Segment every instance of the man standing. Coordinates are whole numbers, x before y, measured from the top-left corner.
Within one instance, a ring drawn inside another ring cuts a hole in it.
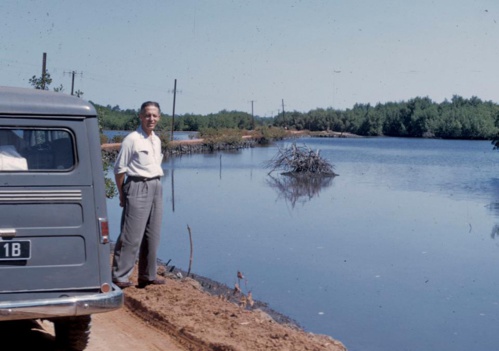
[[[123,289],[133,285],[129,278],[132,273],[138,254],[138,287],[142,288],[151,284],[164,284],[165,281],[156,277],[157,261],[157,251],[159,246],[163,207],[162,202],[162,186],[159,178],[164,174],[161,165],[163,158],[160,139],[153,131],[160,118],[160,107],[157,102],[147,101],[142,104],[139,115],[140,125],[138,129],[125,137],[115,163],[114,171],[116,183],[119,194],[120,205],[123,209],[121,221],[121,231],[115,246],[112,271],[113,281],[117,286]]]

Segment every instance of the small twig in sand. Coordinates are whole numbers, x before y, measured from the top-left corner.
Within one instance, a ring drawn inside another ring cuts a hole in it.
[[[187,227],[189,233],[190,247],[190,256],[189,265],[187,273],[187,277],[189,277],[191,269],[192,262],[193,256],[193,247],[192,238],[191,229],[188,224]]]

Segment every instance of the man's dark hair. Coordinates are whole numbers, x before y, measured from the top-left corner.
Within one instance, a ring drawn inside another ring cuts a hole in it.
[[[145,108],[149,106],[153,106],[157,108],[161,112],[160,106],[158,102],[152,101],[145,101],[141,106],[140,110],[140,114],[142,114],[143,113]]]

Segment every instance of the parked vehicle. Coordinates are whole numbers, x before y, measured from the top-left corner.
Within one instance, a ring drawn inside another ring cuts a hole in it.
[[[0,324],[11,320],[50,320],[54,325],[56,341],[63,350],[84,350],[88,343],[92,314],[115,310],[123,306],[123,292],[111,281],[110,250],[104,179],[97,114],[90,102],[65,94],[32,89],[0,87]]]

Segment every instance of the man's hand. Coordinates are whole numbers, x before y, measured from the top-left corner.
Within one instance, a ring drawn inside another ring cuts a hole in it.
[[[120,207],[124,207],[125,203],[125,200],[123,192],[123,186],[125,178],[125,173],[118,173],[120,174],[115,174],[115,178],[116,184],[118,191],[119,195]]]

